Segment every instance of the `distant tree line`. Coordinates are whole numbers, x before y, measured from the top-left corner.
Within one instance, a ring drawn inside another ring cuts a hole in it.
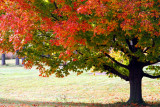
[[[1,60],[1,65],[6,65],[6,57],[5,53],[2,53]],[[16,56],[15,59],[15,65],[20,65],[20,61],[18,60],[20,60],[18,56]],[[22,58],[22,63],[24,61],[24,58]],[[24,64],[22,64],[22,65],[23,65]]]

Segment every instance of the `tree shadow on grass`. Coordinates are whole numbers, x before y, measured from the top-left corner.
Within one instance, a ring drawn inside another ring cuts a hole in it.
[[[0,107],[123,107],[121,106],[126,107],[146,107],[144,106],[138,106],[135,104],[127,105],[126,103],[122,102],[113,103],[109,104],[94,103],[90,103],[74,102],[49,102],[33,101],[29,101],[19,100],[15,100],[0,98]],[[150,101],[150,105],[146,106],[149,107],[160,107],[160,102],[152,103]]]

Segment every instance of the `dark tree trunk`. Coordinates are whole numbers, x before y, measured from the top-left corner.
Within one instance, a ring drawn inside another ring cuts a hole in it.
[[[5,62],[5,54],[3,52],[2,57],[2,65],[3,65],[7,64]]]
[[[139,78],[136,78],[132,80],[129,81],[130,85],[130,97],[128,101],[128,103],[138,103],[139,104],[144,103],[142,96],[142,87],[141,89],[142,78],[138,77]]]
[[[129,75],[130,91],[130,97],[128,101],[128,103],[135,103],[140,104],[144,103],[142,96],[142,84],[143,72],[142,68],[143,70],[143,64],[138,62],[137,60],[133,60],[130,64],[129,71],[130,74]]]

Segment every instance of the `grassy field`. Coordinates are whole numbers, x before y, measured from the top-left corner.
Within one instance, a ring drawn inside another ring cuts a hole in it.
[[[3,105],[16,107],[19,106],[29,107],[32,106],[47,106],[45,107],[61,106],[68,107],[77,106],[82,107],[80,106],[91,107],[97,106],[102,107],[102,106],[115,107],[120,106],[120,107],[124,104],[123,102],[127,101],[129,97],[129,83],[120,79],[121,78],[109,78],[105,75],[90,75],[90,72],[83,73],[82,75],[76,76],[76,74],[72,73],[68,77],[62,78],[58,78],[54,77],[54,75],[48,78],[40,77],[38,76],[39,74],[37,70],[36,70],[34,66],[32,70],[27,70],[20,66],[14,66],[14,62],[12,61],[8,61],[9,66],[0,66],[0,107]],[[142,82],[143,92],[143,97],[145,101],[151,104],[154,104],[151,106],[160,106],[160,80],[156,80],[145,78],[143,78],[143,84]]]

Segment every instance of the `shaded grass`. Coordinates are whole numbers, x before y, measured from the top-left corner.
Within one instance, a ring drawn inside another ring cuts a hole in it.
[[[158,107],[160,106],[160,102],[155,103],[147,102],[150,104],[144,105],[131,104],[129,105],[124,102],[109,103],[107,104],[95,103],[91,103],[75,102],[48,102],[36,101],[32,101],[18,100],[2,99],[1,97],[0,102],[0,107],[123,107],[121,106],[126,107]]]
[[[126,103],[122,102],[118,102],[110,104],[93,103],[89,103],[77,102],[48,102],[32,101],[26,101],[20,100],[22,101],[16,100],[12,100],[0,99],[0,106],[4,106],[2,105],[16,107],[18,106],[23,107],[28,107],[33,106],[31,107],[35,106],[33,107],[37,106],[35,107],[39,106],[46,107],[123,107],[121,106],[126,107],[144,107],[143,105],[139,105],[135,104],[127,105]],[[151,103],[146,106],[148,107],[159,107],[160,105],[160,103],[156,103],[152,104]]]
[[[3,105],[8,105],[8,106],[10,105],[14,106],[12,105],[17,106],[45,106],[49,107],[47,106],[59,107],[63,106],[64,107],[74,107],[72,106],[76,107],[74,106],[78,107],[76,106],[83,107],[102,107],[111,106],[115,106],[117,107],[118,104],[119,106],[123,104],[122,103],[112,104],[107,104],[93,103],[88,103],[76,102],[78,103],[72,102],[42,102],[38,101],[40,102],[36,101],[38,102],[30,101],[24,101],[10,100],[1,99],[0,101],[4,102],[0,104]]]
[[[67,77],[63,78],[57,78],[53,76],[52,76],[48,78],[39,77],[38,74],[39,74],[37,70],[36,70],[34,66],[33,69],[29,70],[24,69],[23,67],[15,66],[6,67],[2,66],[4,67],[0,67],[0,103],[1,105],[5,105],[10,104],[22,106],[24,105],[29,106],[34,106],[34,104],[38,105],[39,106],[59,106],[57,105],[64,106],[92,106],[97,103],[99,103],[98,104],[93,106],[95,106],[110,106],[108,107],[116,106],[120,106],[125,105],[124,101],[125,102],[128,100],[129,96],[129,83],[120,79],[121,78],[108,78],[107,76],[103,75],[90,75],[86,72],[81,75],[77,76],[76,75],[75,73],[70,73],[72,74]],[[160,92],[160,80],[156,80],[145,78],[143,78],[142,86],[143,88],[143,96],[144,100],[153,106],[159,106]]]

